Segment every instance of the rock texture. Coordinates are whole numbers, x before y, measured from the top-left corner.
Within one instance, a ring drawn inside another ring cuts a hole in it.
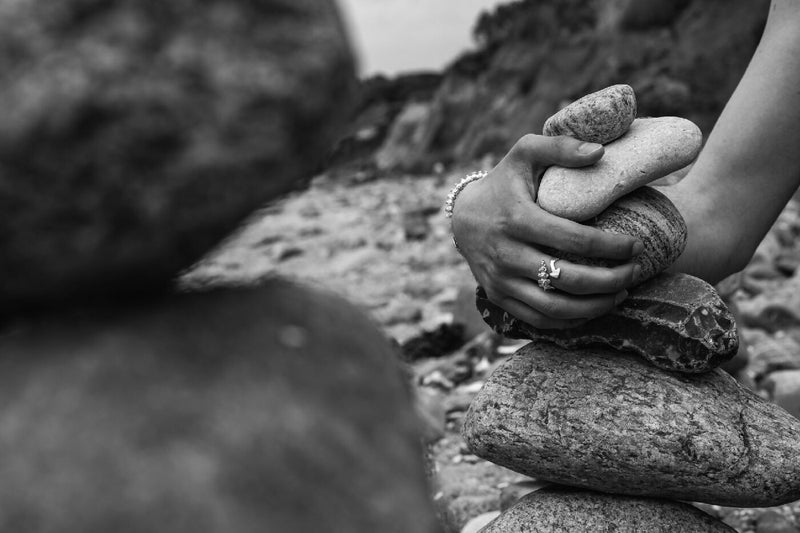
[[[347,116],[355,82],[352,56],[333,2],[312,0],[138,2],[134,0],[34,0],[4,3],[0,10],[0,90],[5,112],[0,129],[0,208],[5,223],[0,228],[0,315],[101,299],[115,301],[164,290],[181,269],[189,266],[262,203],[308,180]]]
[[[528,325],[489,301],[484,290],[480,287],[477,292],[477,305],[487,323],[497,332],[507,337],[549,341],[570,349],[604,345],[618,350],[634,352],[661,369],[687,373],[701,373],[714,369],[734,356],[739,346],[736,324],[733,316],[714,288],[700,279],[684,274],[669,274],[665,273],[629,291],[628,297],[612,312],[570,329],[539,329]]]
[[[702,141],[702,134],[698,127],[688,120],[678,117],[660,117],[634,120],[628,132],[620,138],[606,146],[604,156],[594,165],[578,168],[568,168],[553,166],[547,169],[542,177],[537,194],[537,203],[545,210],[556,215],[576,221],[584,221],[599,214],[617,199],[633,190],[664,176],[691,163],[699,152]]]
[[[734,529],[689,504],[658,499],[625,497],[594,492],[575,490],[566,487],[541,489],[526,496],[516,505],[502,514],[483,529],[481,533],[676,533],[736,533]]]
[[[637,283],[641,283],[663,272],[677,260],[684,251],[687,237],[687,229],[684,219],[673,203],[655,188],[644,186],[620,198],[596,217],[589,220],[585,224],[611,233],[630,235],[638,238],[644,244],[644,251],[634,259],[641,266],[641,273]],[[599,266],[614,266],[617,262],[595,258],[588,258],[551,249],[544,249],[547,253],[574,263]]]
[[[800,459],[795,451],[800,434],[800,421],[743,387],[721,370],[698,375],[666,373],[635,357],[602,348],[574,351],[543,343],[531,343],[519,351],[495,371],[468,409],[462,433],[472,451],[480,457],[540,480],[612,493],[704,502],[729,506],[773,506],[800,498]]]
[[[279,281],[271,281],[259,288],[183,295],[117,313],[104,312],[6,329],[0,337],[0,495],[3,501],[0,530],[39,533],[89,533],[163,531],[175,533],[254,532],[314,532],[439,531],[425,479],[417,421],[412,411],[410,396],[387,339],[358,310],[337,298]]]
[[[588,142],[606,144],[622,136],[628,129],[635,118],[637,111],[635,94],[629,85],[618,84],[584,96],[562,109],[547,120],[543,127],[543,134],[549,136],[567,135]]]

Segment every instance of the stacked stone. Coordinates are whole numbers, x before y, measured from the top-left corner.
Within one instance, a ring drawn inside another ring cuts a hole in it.
[[[416,422],[389,343],[367,317],[341,299],[273,279],[255,288],[210,288],[192,293],[175,292],[174,280],[261,204],[305,183],[348,116],[356,79],[351,51],[334,3],[320,0],[208,1],[151,2],[136,0],[28,0],[0,5],[0,89],[5,107],[0,126],[0,420],[0,530],[38,532],[159,531],[205,533],[224,531],[434,531],[438,527],[428,496]]]
[[[735,321],[712,286],[688,275],[661,273],[683,252],[687,228],[673,204],[648,183],[689,163],[700,150],[700,132],[691,122],[675,117],[635,119],[635,99],[631,87],[619,85],[588,95],[555,114],[545,125],[545,135],[569,134],[583,140],[606,144],[604,157],[594,166],[577,169],[551,167],[542,177],[538,203],[548,211],[610,231],[637,236],[643,240],[642,279],[616,311],[572,330],[541,330],[524,323],[490,303],[479,287],[478,305],[489,325],[504,335],[533,340],[497,369],[471,405],[462,430],[471,451],[482,458],[556,486],[530,493],[484,528],[483,532],[630,531],[734,531],[685,501],[744,507],[774,506],[800,499],[800,458],[795,450],[800,438],[800,421],[743,387],[717,366],[734,355],[738,347]]]

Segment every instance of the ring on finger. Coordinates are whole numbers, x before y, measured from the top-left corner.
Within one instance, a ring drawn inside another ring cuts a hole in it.
[[[561,272],[561,268],[556,268],[556,262],[560,259],[555,258],[550,260],[550,269],[548,273],[551,279],[559,279]]]
[[[544,290],[545,292],[549,290],[554,290],[551,284],[551,274],[548,270],[546,262],[543,260],[541,260],[537,275],[538,279],[538,286]],[[555,278],[557,278],[560,273],[560,269],[557,270]]]

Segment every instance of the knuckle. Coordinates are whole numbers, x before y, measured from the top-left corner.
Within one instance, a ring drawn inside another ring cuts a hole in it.
[[[535,154],[540,146],[541,136],[529,133],[522,136],[515,144],[512,148],[512,151],[522,156],[527,158]]]
[[[629,277],[625,271],[619,271],[613,272],[610,276],[610,281],[609,285],[612,292],[618,292],[626,288]]]
[[[573,252],[585,255],[590,245],[590,239],[585,235],[577,231],[568,231],[563,237],[565,245]]]
[[[515,254],[512,249],[508,246],[502,246],[496,247],[493,252],[494,262],[498,266],[504,271],[509,267],[514,264]]]
[[[560,135],[549,138],[551,139],[552,147],[557,154],[562,155],[566,153],[571,145],[573,141],[571,138],[563,135]]]
[[[538,306],[541,313],[546,316],[552,318],[563,318],[563,311],[560,306],[558,301],[553,298],[547,298]]]
[[[572,292],[576,294],[585,294],[591,292],[590,282],[587,276],[582,275],[570,276],[569,284]]]

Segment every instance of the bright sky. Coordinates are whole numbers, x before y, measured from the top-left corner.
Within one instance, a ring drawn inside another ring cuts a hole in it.
[[[459,53],[473,46],[472,29],[479,13],[501,3],[497,0],[338,0],[349,27],[353,43],[360,60],[362,75],[381,73],[390,75],[415,70],[438,70],[455,58]]]

